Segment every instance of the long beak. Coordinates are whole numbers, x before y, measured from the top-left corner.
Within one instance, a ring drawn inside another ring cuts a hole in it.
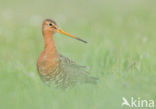
[[[78,40],[85,43],[89,43],[86,41],[85,41],[78,37],[76,37],[68,33],[63,31],[62,29],[58,28],[56,29],[57,31],[58,32],[65,35]]]

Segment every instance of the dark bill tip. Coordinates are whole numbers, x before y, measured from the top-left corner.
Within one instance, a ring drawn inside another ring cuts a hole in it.
[[[83,40],[82,39],[77,37],[77,41],[78,40],[84,43],[89,43],[87,41]]]

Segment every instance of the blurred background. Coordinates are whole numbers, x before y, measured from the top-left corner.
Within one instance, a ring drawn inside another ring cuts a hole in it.
[[[155,34],[156,36],[156,13],[155,0],[67,0],[27,0],[23,1],[19,0],[1,0],[0,3],[0,77],[0,108],[5,109],[83,109],[124,109],[127,107],[121,107],[122,97],[126,97],[129,101],[131,97],[145,99],[151,99],[156,100],[155,83],[156,85],[156,60],[155,55],[156,39]],[[56,33],[54,37],[58,51],[64,55],[75,61],[79,64],[88,66],[90,69],[91,75],[101,78],[96,86],[90,85],[81,85],[65,90],[57,89],[53,87],[50,88],[44,85],[37,74],[36,65],[36,61],[43,48],[43,39],[41,31],[41,27],[42,21],[47,18],[55,20],[59,27],[72,34],[90,42],[85,44]]]

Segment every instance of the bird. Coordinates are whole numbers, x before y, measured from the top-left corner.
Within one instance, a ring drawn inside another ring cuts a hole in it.
[[[44,48],[37,60],[37,69],[41,79],[46,85],[50,86],[52,83],[53,82],[56,87],[66,88],[76,85],[74,84],[85,83],[91,83],[96,84],[98,79],[99,78],[90,76],[86,66],[82,66],[77,64],[73,61],[66,57],[60,54],[56,48],[55,43],[53,37],[54,33],[60,33],[64,35],[68,36],[72,38],[80,41],[84,43],[87,43],[87,41],[80,39],[82,38],[76,37],[66,32],[59,28],[55,21],[54,21],[50,19],[45,19],[42,24],[42,33],[44,41]]]

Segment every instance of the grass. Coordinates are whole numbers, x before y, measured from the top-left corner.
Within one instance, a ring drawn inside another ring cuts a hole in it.
[[[0,20],[1,18],[0,27],[0,108],[5,109],[83,109],[116,109],[127,108],[125,107],[121,107],[122,98],[123,96],[128,98],[132,97],[146,99],[151,99],[156,100],[155,86],[156,82],[156,57],[155,59],[156,34],[155,27],[156,29],[155,1],[153,0],[148,1],[144,0],[131,0],[105,1],[101,0],[93,1],[85,1],[81,0],[77,1],[56,1],[58,0],[42,2],[41,0],[37,1],[32,1],[28,0],[23,2],[18,0],[12,1],[7,0],[1,1],[0,8]],[[59,34],[55,34],[56,45],[59,52],[80,64],[89,66],[91,74],[100,78],[99,83],[95,86],[86,84],[69,89],[64,91],[53,87],[50,88],[44,85],[37,74],[36,65],[36,60],[43,48],[43,40],[41,32],[41,22],[46,18],[54,18],[58,25],[66,31],[88,41],[87,45],[72,39],[63,36]]]

